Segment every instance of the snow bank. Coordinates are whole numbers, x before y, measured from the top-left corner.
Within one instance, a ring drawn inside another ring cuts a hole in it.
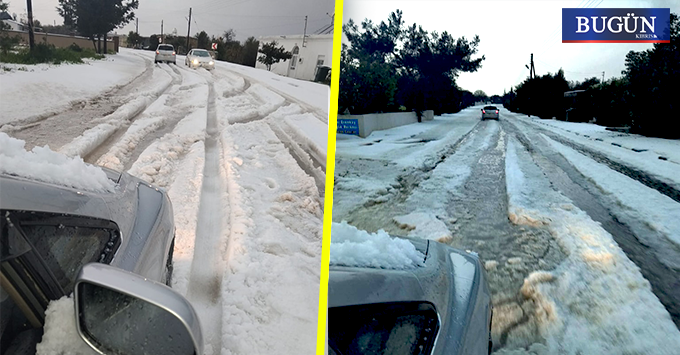
[[[65,354],[64,349],[68,349],[68,355],[95,355],[99,353],[97,352],[84,342],[77,332],[73,297],[64,296],[58,300],[52,301],[49,303],[45,313],[45,318],[44,333],[41,342],[36,345],[36,355],[58,355]]]
[[[71,103],[86,100],[99,95],[119,85],[124,85],[128,83],[147,69],[147,65],[144,59],[136,55],[134,51],[121,48],[121,52],[115,55],[108,55],[105,60],[88,61],[84,64],[64,64],[56,66],[39,65],[35,66],[25,65],[30,71],[18,71],[1,74],[0,99],[2,106],[0,113],[0,125],[29,119],[34,116],[40,116],[61,111],[67,108]]]
[[[562,155],[578,170],[585,176],[589,178],[599,187],[613,198],[626,209],[628,214],[639,220],[645,221],[649,227],[660,233],[677,246],[680,246],[680,223],[677,222],[680,215],[680,204],[660,192],[594,161],[571,148],[553,140],[543,135],[553,148]],[[638,237],[647,242],[645,244],[653,243],[645,234]],[[664,248],[663,244],[658,248]]]
[[[680,141],[667,139],[644,137],[638,135],[607,131],[603,127],[592,124],[555,121],[551,120],[529,119],[524,115],[511,113],[520,123],[529,124],[545,128],[567,139],[607,156],[608,158],[625,166],[630,166],[645,172],[670,185],[679,190],[680,188]],[[666,160],[659,159],[660,156],[666,158]]]
[[[412,243],[405,239],[391,237],[383,230],[373,233],[369,233],[350,225],[344,221],[340,223],[332,223],[330,253],[330,264],[335,265],[359,267],[366,267],[392,269],[408,269],[417,267],[422,265],[425,255],[418,251]]]
[[[574,354],[631,353],[646,354],[676,354],[680,346],[680,333],[670,318],[669,314],[652,292],[649,282],[643,278],[637,266],[629,260],[607,232],[584,212],[573,205],[569,199],[551,188],[550,182],[533,162],[530,155],[512,138],[508,143],[506,161],[506,179],[511,220],[519,224],[541,224],[548,228],[566,255],[566,259],[554,271],[536,271],[527,278],[521,289],[522,296],[533,301],[537,309],[527,316],[535,320],[548,349],[547,353]]]
[[[0,132],[0,172],[5,174],[12,175],[83,190],[112,192],[116,185],[109,179],[104,171],[95,166],[85,164],[81,158],[71,158],[53,151],[48,147],[35,147],[29,152],[24,149],[25,143],[24,141],[9,137],[6,133]]]

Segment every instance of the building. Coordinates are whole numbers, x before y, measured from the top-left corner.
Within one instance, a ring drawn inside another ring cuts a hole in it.
[[[283,61],[273,64],[271,68],[272,72],[288,77],[306,80],[314,80],[319,68],[323,70],[331,67],[332,58],[333,34],[312,34],[305,36],[303,42],[303,35],[273,36],[265,36],[258,38],[261,47],[265,43],[275,41],[287,51],[291,52],[293,56],[290,60]],[[256,64],[256,68],[266,69],[266,66],[258,61]]]
[[[0,20],[4,24],[9,26],[8,30],[17,31],[28,31],[28,26],[16,21],[13,17],[6,12],[1,12],[0,15]]]

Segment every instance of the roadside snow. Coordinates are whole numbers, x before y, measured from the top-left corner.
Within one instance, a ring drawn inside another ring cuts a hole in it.
[[[550,183],[528,153],[513,138],[507,144],[506,167],[506,181],[509,200],[509,217],[515,224],[542,225],[547,227],[565,253],[566,259],[554,270],[549,272],[537,270],[529,275],[521,289],[522,295],[536,304],[536,312],[527,316],[534,318],[539,326],[540,335],[545,339],[545,346],[531,347],[540,353],[553,354],[601,354],[606,353],[675,354],[680,347],[680,333],[638,269],[625,255],[607,232],[584,212],[574,206],[568,198],[551,188]],[[499,353],[516,353],[522,349],[507,349]]]
[[[406,239],[392,237],[383,230],[373,233],[360,230],[344,221],[340,223],[332,222],[330,253],[330,265],[379,268],[390,269],[411,269],[422,265],[425,256],[415,248],[413,244]]]
[[[262,83],[281,94],[289,96],[324,113],[322,118],[327,121],[327,117],[329,109],[330,88],[328,85],[290,78],[269,72],[265,70],[220,61],[216,61],[216,69],[221,70],[226,69],[246,76],[253,81]]]
[[[607,131],[603,127],[592,124],[567,122],[552,120],[531,119],[521,114],[509,113],[518,121],[547,129],[574,142],[593,150],[605,154],[609,159],[645,172],[672,186],[676,189],[680,189],[680,140],[674,140],[646,137],[638,135]],[[658,159],[660,157],[666,158],[667,160]],[[631,149],[642,150],[637,152]]]
[[[89,61],[84,64],[65,64],[57,66],[37,65],[39,66],[24,65],[29,71],[17,71],[1,74],[0,97],[1,108],[0,113],[0,126],[14,122],[61,111],[69,107],[73,103],[93,98],[118,85],[125,85],[143,72],[147,67],[144,59],[135,55],[135,51],[122,48],[119,54],[113,55],[107,55],[106,59],[102,60]]]
[[[334,193],[334,220],[338,220],[357,207],[370,201],[383,202],[394,189],[402,185],[396,179],[412,170],[415,175],[421,167],[426,170],[431,168],[446,150],[455,145],[480,122],[478,112],[475,108],[464,110],[459,114],[436,116],[433,120],[401,126],[386,130],[375,131],[367,138],[338,134],[336,142],[336,159]],[[428,235],[440,234],[443,229],[439,228]],[[430,215],[427,220],[435,221]],[[415,219],[409,218],[410,223]],[[449,175],[456,173],[450,171]]]
[[[48,147],[35,147],[30,151],[25,150],[25,142],[8,136],[5,132],[0,132],[0,173],[22,177],[44,182],[80,189],[92,191],[101,191],[112,192],[116,185],[109,179],[104,171],[95,166],[85,164],[81,158],[71,158],[53,151]]]
[[[594,161],[571,148],[542,135],[556,151],[563,155],[574,167],[591,180],[601,189],[613,197],[625,208],[627,213],[640,220],[646,221],[648,226],[659,232],[670,241],[680,248],[680,223],[677,222],[680,215],[680,204],[663,194],[607,167]],[[645,240],[645,244],[655,243],[649,236],[641,235],[638,237]],[[663,245],[659,248],[668,247]]]

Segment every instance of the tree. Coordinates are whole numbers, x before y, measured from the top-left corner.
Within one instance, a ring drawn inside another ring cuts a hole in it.
[[[364,20],[359,27],[351,18],[342,30],[350,42],[341,53],[340,94],[339,109],[341,113],[350,106],[353,113],[367,113],[383,111],[391,111],[404,108],[420,112],[431,109],[438,113],[459,111],[468,98],[457,86],[455,81],[460,72],[472,72],[478,70],[485,57],[471,58],[477,51],[480,40],[477,35],[471,41],[463,37],[456,39],[448,33],[428,32],[416,24],[404,28],[401,10],[395,10],[386,21],[376,24],[369,20]]]
[[[252,67],[256,67],[257,56],[259,45],[259,41],[255,39],[256,38],[251,36],[244,42],[243,47],[243,51],[242,60],[241,64]]]
[[[59,0],[58,12],[64,19],[65,25],[76,28],[80,34],[91,38],[97,51],[101,53],[101,49],[96,46],[95,40],[104,37],[104,50],[106,50],[106,37],[107,33],[114,29],[125,25],[135,18],[133,10],[138,8],[138,0]]]
[[[142,42],[143,41],[141,36],[136,32],[132,31],[130,31],[128,35],[127,41],[128,47],[137,48]]]
[[[4,2],[5,1],[0,1],[0,12],[4,12],[7,11],[8,7],[9,4]],[[4,24],[6,23],[0,21],[0,31],[3,31],[11,28],[8,24]]]
[[[210,38],[206,32],[204,31],[199,32],[201,33],[196,34],[197,42],[197,47],[203,49],[209,50],[211,49],[211,45]]]
[[[671,12],[669,25],[664,32],[670,36],[670,43],[655,43],[652,49],[640,52],[630,51],[626,56],[625,63],[626,69],[622,72],[630,84],[629,89],[634,100],[631,104],[632,124],[632,129],[639,133],[670,138],[680,138],[680,133],[676,130],[667,128],[668,113],[678,112],[677,95],[677,84],[680,80],[680,21],[677,14]]]
[[[284,46],[277,47],[278,43],[275,41],[263,44],[261,49],[258,50],[258,52],[264,55],[259,56],[257,60],[265,65],[266,65],[268,71],[270,71],[272,65],[281,61],[282,60],[287,60],[292,58],[292,53],[285,50]]]
[[[581,82],[577,82],[572,84],[570,82],[570,88],[573,90],[584,90],[600,84],[600,80],[599,79],[595,77],[591,77]]]
[[[486,101],[488,100],[488,96],[486,94],[483,90],[476,90],[474,93],[475,98],[479,101]]]

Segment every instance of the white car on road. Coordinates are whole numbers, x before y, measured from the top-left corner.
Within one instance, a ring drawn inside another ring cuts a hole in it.
[[[185,64],[189,67],[193,68],[202,67],[210,70],[214,69],[214,61],[210,54],[207,50],[201,49],[191,49],[187,55],[185,60]]]
[[[169,44],[159,44],[156,51],[155,59],[155,63],[164,62],[176,64],[176,53],[173,46]]]

